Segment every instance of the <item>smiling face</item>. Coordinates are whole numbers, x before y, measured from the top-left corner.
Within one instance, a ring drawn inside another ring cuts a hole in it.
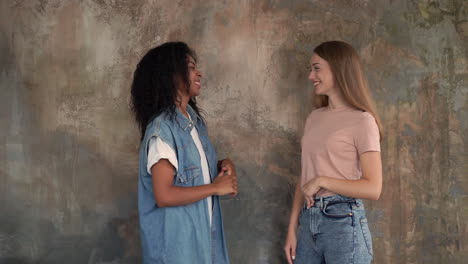
[[[202,74],[197,67],[196,61],[190,56],[188,56],[188,61],[187,59],[188,65],[188,77],[190,85],[188,91],[189,98],[190,97],[192,97],[200,95],[201,85],[201,80]]]
[[[310,74],[308,78],[312,81],[315,89],[315,94],[320,95],[325,95],[329,96],[336,91],[334,81],[333,74],[327,61],[326,61],[316,54],[314,53],[311,59],[311,70]]]

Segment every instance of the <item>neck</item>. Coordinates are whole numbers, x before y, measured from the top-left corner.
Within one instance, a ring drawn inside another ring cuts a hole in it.
[[[188,96],[183,96],[179,95],[178,100],[176,103],[177,108],[187,117],[188,117],[187,109],[188,103],[190,99]]]
[[[329,95],[328,96],[328,106],[329,108],[334,109],[339,108],[344,106],[348,106],[348,104],[344,98],[341,94],[331,94]]]

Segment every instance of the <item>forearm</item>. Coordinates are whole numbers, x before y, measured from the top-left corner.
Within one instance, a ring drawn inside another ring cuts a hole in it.
[[[301,186],[300,185],[300,180],[296,185],[293,201],[291,213],[289,222],[288,231],[289,232],[293,232],[295,235],[297,228],[298,224],[298,220],[301,208],[303,207],[304,202],[304,198],[302,194]]]
[[[342,195],[355,198],[367,199],[374,200],[378,200],[380,196],[382,186],[381,181],[376,181],[378,180],[371,181],[367,179],[363,178],[357,180],[353,180],[339,179],[327,177],[320,177],[319,182],[319,186],[332,192]]]
[[[209,196],[216,195],[216,188],[214,184],[208,184],[192,187],[186,187],[172,186],[168,188],[165,192],[161,193],[156,193],[155,196],[158,207],[169,207],[180,206],[190,204],[196,202],[205,198]]]

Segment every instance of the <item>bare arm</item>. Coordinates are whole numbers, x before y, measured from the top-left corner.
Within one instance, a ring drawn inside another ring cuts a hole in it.
[[[296,185],[293,202],[292,207],[288,228],[287,236],[284,248],[287,260],[289,264],[292,264],[295,257],[297,242],[297,236],[296,236],[300,211],[304,203],[303,193],[301,189],[300,180]]]
[[[228,175],[224,175],[225,169],[222,170],[211,184],[202,185],[193,187],[181,187],[173,185],[175,169],[167,159],[161,159],[151,167],[151,172],[152,176],[155,199],[159,207],[166,207],[186,205],[200,200],[212,195],[224,195],[230,193],[237,193],[237,182],[234,176]]]
[[[382,165],[380,152],[366,152],[360,155],[360,162],[362,173],[361,179],[357,180],[349,180],[326,177],[322,176],[308,182],[303,189],[305,196],[312,198],[317,193],[320,188],[323,188],[331,191],[335,193],[350,197],[374,200],[378,200],[380,196],[382,187]]]
[[[298,220],[301,208],[303,207],[304,203],[304,199],[300,184],[300,182],[299,181],[296,185],[294,196],[290,218],[288,228],[288,233],[291,232],[296,233],[298,224]]]

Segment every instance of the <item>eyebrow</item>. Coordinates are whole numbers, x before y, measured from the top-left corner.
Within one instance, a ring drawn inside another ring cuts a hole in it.
[[[318,61],[317,63],[314,63],[311,65],[316,66],[314,65],[319,65]]]

